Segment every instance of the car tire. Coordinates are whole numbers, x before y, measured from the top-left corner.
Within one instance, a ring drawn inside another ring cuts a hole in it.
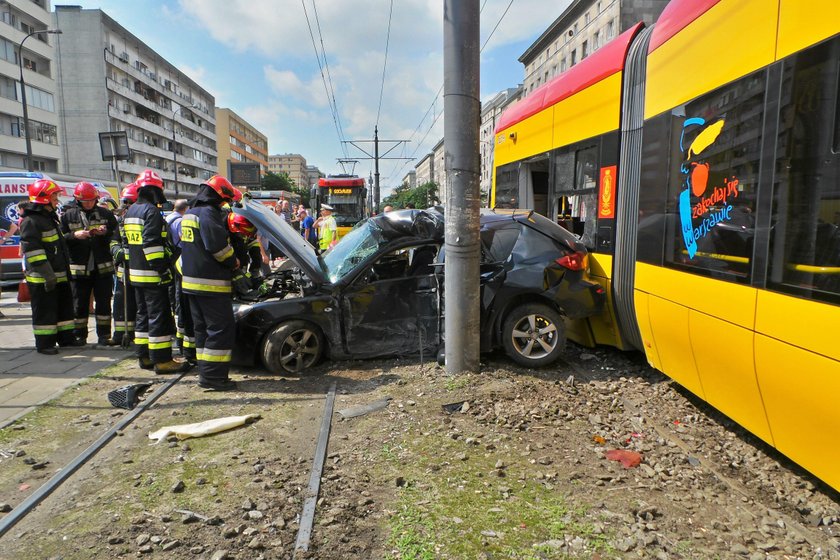
[[[507,314],[503,323],[502,335],[504,348],[508,356],[518,364],[529,367],[540,367],[553,363],[564,351],[566,339],[565,334],[565,325],[561,315],[552,308],[546,305],[537,303],[529,303],[517,307]]]
[[[324,339],[319,329],[304,321],[288,321],[278,325],[267,334],[262,345],[262,360],[264,365],[270,372],[281,375],[299,375],[307,369],[317,364],[323,354],[324,348]]]

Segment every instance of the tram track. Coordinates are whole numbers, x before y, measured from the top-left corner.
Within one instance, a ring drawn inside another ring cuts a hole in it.
[[[162,403],[161,397],[182,381],[184,374],[168,380],[164,384],[144,399],[138,406],[103,433],[85,449],[57,470],[55,474],[40,486],[22,502],[17,505],[0,519],[0,540],[7,536],[14,527],[34,513],[45,500],[69,481],[73,480],[73,475],[89,463],[119,435],[146,413],[157,410],[156,406]],[[304,502],[295,517],[299,520],[298,534],[296,542],[287,544],[284,548],[290,552],[293,544],[295,556],[308,550],[315,514],[331,424],[332,409],[335,398],[336,385],[334,381],[324,397],[324,411],[321,418],[317,441],[310,470],[309,485],[303,494]],[[49,512],[53,515],[60,512],[61,506]],[[201,521],[202,516],[194,514]],[[176,514],[181,510],[173,509]]]

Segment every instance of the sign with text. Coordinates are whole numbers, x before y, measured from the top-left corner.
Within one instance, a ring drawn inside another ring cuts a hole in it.
[[[230,162],[230,175],[229,180],[233,185],[237,185],[251,187],[259,187],[261,183],[260,168],[260,163],[236,163]]]

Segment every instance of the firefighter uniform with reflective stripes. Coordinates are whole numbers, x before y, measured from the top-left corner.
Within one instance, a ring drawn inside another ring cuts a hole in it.
[[[29,203],[24,206],[23,217],[20,226],[20,245],[25,264],[25,278],[31,294],[32,319],[36,349],[52,349],[57,343],[61,346],[71,345],[75,339],[73,334],[74,322],[72,307],[68,304],[72,298],[69,277],[67,250],[64,239],[59,230],[59,221],[54,211],[49,205]]]
[[[126,274],[126,265],[128,261],[128,245],[125,235],[123,220],[121,217],[118,221],[118,228],[113,233],[110,244],[111,255],[114,260],[117,280],[114,291],[113,306],[114,330],[114,341],[121,345],[125,336],[128,342],[132,342],[134,337],[136,314],[136,301],[133,287],[130,283]]]
[[[112,211],[95,205],[91,210],[85,210],[77,200],[65,206],[61,221],[61,229],[69,250],[70,264],[70,276],[75,317],[75,335],[85,341],[88,335],[88,323],[90,296],[94,294],[97,335],[100,341],[109,339],[111,335],[111,296],[113,289],[114,262],[109,249],[109,241],[117,227],[117,223]],[[76,234],[82,231],[90,232],[90,237],[79,239]]]
[[[200,383],[223,383],[227,381],[235,333],[235,328],[232,304],[232,271],[236,266],[237,260],[229,240],[229,233],[224,220],[224,214],[218,207],[221,201],[211,190],[201,190],[194,202],[194,207],[187,211],[181,222],[182,253],[181,258],[182,290],[187,295],[195,329],[196,351]]]
[[[138,201],[131,206],[125,216],[123,225],[128,245],[128,262],[129,282],[134,288],[137,308],[136,317],[135,340],[138,357],[142,360],[149,359],[156,364],[172,361],[172,338],[175,332],[174,322],[168,292],[168,285],[172,280],[170,254],[166,246],[166,224],[158,207],[146,198],[141,187]]]

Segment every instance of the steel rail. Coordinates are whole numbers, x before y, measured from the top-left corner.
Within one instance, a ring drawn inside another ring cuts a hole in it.
[[[29,513],[90,459],[115,436],[117,432],[123,429],[147,409],[161,396],[185,376],[184,372],[177,377],[170,380],[149,397],[139,406],[104,434],[71,462],[57,473],[47,482],[0,520],[0,538]]]
[[[308,552],[315,511],[326,454],[330,431],[337,383],[333,382],[327,394],[324,411],[314,459],[306,498],[304,502],[293,558],[297,556],[298,552]]]

